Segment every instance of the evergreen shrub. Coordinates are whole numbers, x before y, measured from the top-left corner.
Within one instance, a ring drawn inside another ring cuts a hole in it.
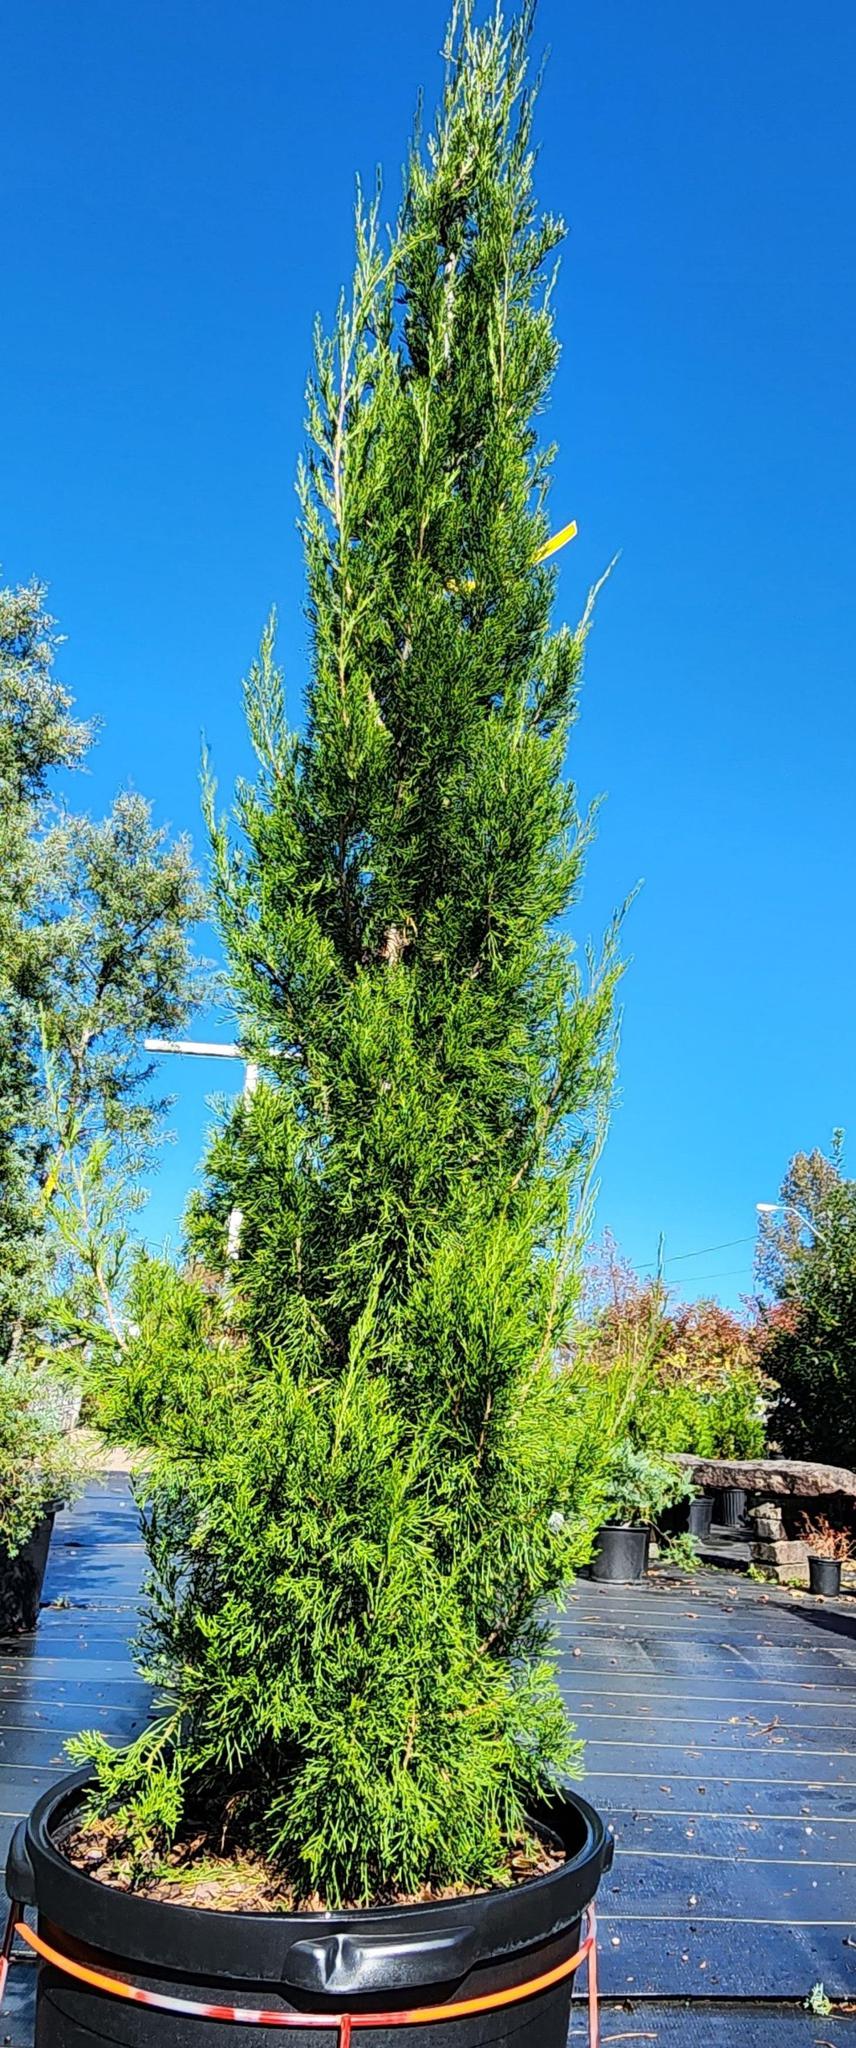
[[[563,769],[592,607],[576,631],[549,627],[556,570],[535,560],[549,533],[545,503],[550,455],[536,434],[556,361],[549,275],[562,224],[536,210],[526,49],[530,20],[477,27],[466,5],[449,31],[444,98],[431,139],[410,152],[402,211],[386,250],[376,207],[358,208],[356,278],[329,340],[319,333],[309,397],[309,448],[300,479],[312,656],[303,733],[288,730],[270,627],[245,692],[259,773],[237,792],[237,833],[208,797],[218,906],[245,1043],[263,1078],[220,1131],[189,1226],[195,1264],[184,1274],[145,1260],[138,1271],[131,1338],[103,1398],[112,1431],[151,1445],[145,1526],[155,1579],[143,1654],[164,1702],[156,1725],[124,1752],[87,1737],[102,1807],[126,1833],[139,1874],[201,1827],[219,1846],[252,1845],[303,1898],[366,1901],[435,1886],[501,1882],[528,1805],[576,1762],[549,1659],[543,1608],[591,1552],[603,1470],[621,1422],[618,1393],[605,1383],[582,1388],[556,1362],[574,1306],[587,1189],[612,1073],[615,931],[599,959],[580,964],[564,921],[578,891],[589,830]],[[225,1261],[228,1217],[240,1212],[238,1256]]]
[[[606,1468],[602,1497],[602,1523],[655,1526],[668,1509],[693,1497],[694,1489],[682,1468],[671,1458],[640,1447],[628,1437],[618,1444]]]

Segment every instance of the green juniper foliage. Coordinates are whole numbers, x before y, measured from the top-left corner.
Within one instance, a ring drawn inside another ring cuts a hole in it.
[[[139,1869],[201,1823],[218,1842],[250,1842],[278,1864],[301,1896],[364,1900],[429,1884],[493,1881],[528,1805],[575,1761],[538,1610],[589,1553],[619,1402],[605,1383],[583,1394],[555,1361],[574,1303],[585,1194],[612,1071],[615,938],[583,969],[561,922],[578,890],[588,831],[563,772],[591,607],[577,632],[549,628],[555,576],[534,560],[549,531],[544,503],[549,460],[535,433],[556,362],[548,270],[562,227],[536,210],[526,52],[530,20],[476,27],[468,5],[452,18],[443,103],[431,139],[414,146],[391,250],[381,248],[377,207],[358,210],[356,277],[329,341],[319,333],[309,397],[309,451],[299,479],[313,644],[304,735],[287,730],[271,626],[245,693],[259,777],[239,790],[237,844],[208,794],[218,904],[246,1046],[262,1063],[263,1081],[222,1130],[189,1224],[197,1277],[147,1262],[138,1270],[134,1336],[112,1390],[111,1428],[155,1446],[146,1488],[155,1595],[144,1654],[165,1695],[162,1720],[125,1753],[85,1738],[99,1771],[99,1805],[118,1811]],[[227,1215],[241,1212],[239,1256],[224,1260]]]

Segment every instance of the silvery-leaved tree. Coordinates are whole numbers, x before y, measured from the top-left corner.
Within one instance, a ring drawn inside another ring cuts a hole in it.
[[[452,19],[443,100],[431,138],[411,150],[399,223],[386,247],[376,207],[358,209],[355,280],[328,341],[319,331],[300,490],[313,650],[303,733],[288,730],[270,629],[245,693],[259,776],[238,792],[236,844],[208,789],[218,905],[245,1042],[263,1064],[263,1083],[219,1136],[189,1227],[202,1266],[222,1268],[227,1213],[241,1211],[240,1247],[221,1294],[150,1264],[139,1273],[135,1340],[116,1396],[113,1427],[155,1440],[149,1541],[159,1580],[148,1658],[167,1695],[158,1727],[124,1754],[91,1739],[104,1803],[131,1835],[141,1866],[185,1828],[253,1844],[280,1863],[297,1890],[335,1901],[494,1878],[530,1800],[572,1761],[573,1747],[545,1653],[539,1609],[587,1553],[610,1426],[555,1364],[575,1295],[581,1203],[612,1070],[615,938],[581,968],[564,921],[578,889],[588,833],[564,770],[590,610],[577,631],[550,629],[555,574],[536,559],[549,533],[545,504],[550,458],[536,431],[556,363],[549,276],[562,225],[536,208],[526,59],[530,20],[476,26],[467,4]]]
[[[129,1219],[141,1196],[141,1177],[163,1128],[163,1111],[142,1039],[147,1032],[174,1030],[187,1019],[201,984],[192,960],[191,934],[204,903],[188,846],[153,823],[148,803],[136,793],[122,793],[102,822],[68,811],[59,779],[86,759],[95,729],[75,719],[72,698],[55,673],[57,635],[41,583],[0,589],[0,1362],[17,1371],[35,1351],[76,1361],[122,1342],[122,1286],[130,1236]]]
[[[38,836],[55,774],[80,762],[90,742],[90,730],[72,716],[72,699],[53,676],[54,623],[45,612],[43,588],[33,584],[0,590],[0,1360],[18,1350],[22,1331],[35,1308],[44,1278],[44,1241],[36,1190],[45,1155],[38,1086],[38,1008],[46,989],[46,965],[34,908],[42,875]]]

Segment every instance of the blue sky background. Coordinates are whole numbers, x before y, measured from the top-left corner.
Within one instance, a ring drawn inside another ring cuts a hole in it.
[[[855,967],[852,917],[856,244],[856,15],[849,0],[808,11],[793,0],[542,1],[537,36],[552,47],[541,109],[540,194],[570,225],[557,302],[563,352],[551,424],[561,445],[553,499],[556,526],[576,516],[581,536],[562,556],[558,614],[577,618],[588,586],[618,548],[622,560],[600,604],[572,763],[584,798],[608,792],[576,929],[596,934],[628,887],[645,878],[628,924],[621,1090],[603,1169],[599,1216],[640,1266],[653,1259],[663,1229],[674,1282],[734,1301],[750,1283],[755,1200],[774,1194],[789,1154],[853,1120]],[[68,641],[61,667],[84,712],[104,714],[104,738],[76,801],[97,812],[129,781],[199,844],[197,773],[204,727],[224,785],[247,766],[238,688],[269,605],[277,601],[292,710],[298,715],[306,652],[293,485],[313,313],[329,316],[350,263],[352,175],[384,165],[391,213],[418,83],[436,98],[443,0],[297,7],[272,0],[33,0],[5,15],[0,177],[6,233],[0,342],[0,559],[7,581],[44,575]],[[172,1233],[203,1145],[207,1097],[231,1071],[184,1061],[175,1070],[177,1135],[153,1190],[146,1235]]]

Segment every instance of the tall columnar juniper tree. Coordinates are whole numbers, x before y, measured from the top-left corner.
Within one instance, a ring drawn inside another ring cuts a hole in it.
[[[241,1209],[241,1248],[218,1289],[147,1262],[138,1273],[135,1338],[112,1393],[113,1428],[154,1441],[148,1535],[157,1578],[146,1652],[166,1698],[157,1726],[125,1753],[88,1737],[102,1792],[145,1865],[183,1830],[256,1845],[302,1893],[336,1902],[495,1879],[527,1806],[575,1757],[548,1662],[539,1609],[587,1553],[611,1434],[555,1364],[574,1298],[581,1203],[612,1067],[615,940],[582,970],[562,920],[577,894],[588,831],[563,772],[587,629],[550,631],[554,573],[534,560],[546,537],[549,459],[536,430],[558,356],[550,309],[550,265],[563,229],[536,209],[526,57],[530,20],[476,27],[468,4],[451,21],[443,102],[431,138],[411,150],[402,212],[386,249],[376,207],[358,208],[356,274],[329,341],[319,331],[309,397],[309,450],[299,478],[313,646],[303,735],[287,729],[270,627],[245,692],[259,776],[239,791],[237,844],[208,794],[219,908],[246,1044],[263,1062],[264,1082],[218,1137],[190,1230],[201,1267],[222,1267],[227,1211]]]

